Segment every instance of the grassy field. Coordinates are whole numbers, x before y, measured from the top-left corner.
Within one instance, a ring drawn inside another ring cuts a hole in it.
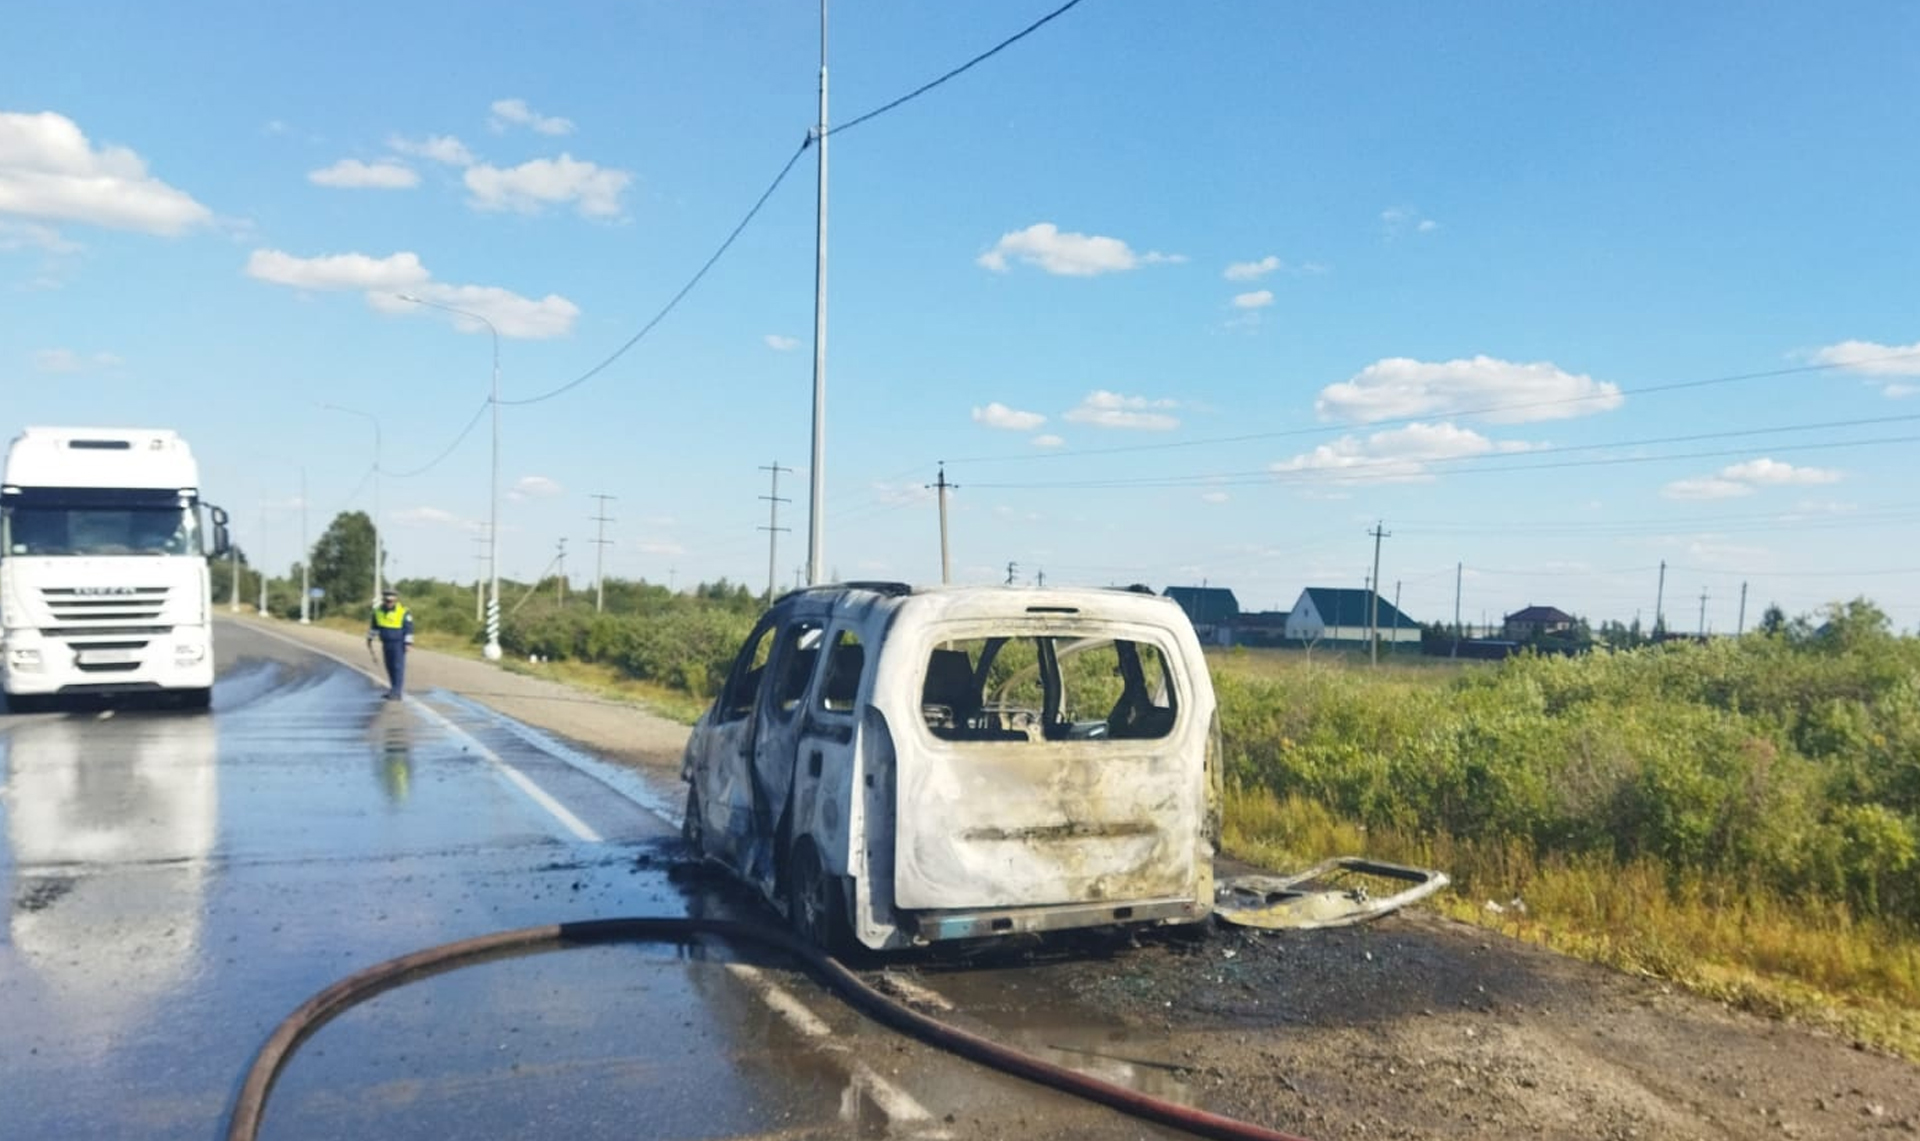
[[[1278,651],[1226,651],[1211,657],[1231,765],[1225,844],[1237,856],[1268,867],[1297,868],[1328,855],[1360,854],[1447,871],[1455,885],[1433,902],[1444,913],[1585,959],[1661,979],[1755,1012],[1795,1018],[1920,1061],[1920,947],[1911,888],[1915,861],[1914,793],[1920,790],[1920,658],[1915,641],[1876,633],[1855,643],[1756,638],[1715,646],[1673,646],[1621,655],[1414,666]]]

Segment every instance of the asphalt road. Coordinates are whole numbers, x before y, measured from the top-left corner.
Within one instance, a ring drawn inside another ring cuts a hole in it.
[[[215,1138],[254,1051],[287,1012],[342,976],[422,947],[508,928],[624,915],[770,917],[723,882],[686,868],[677,839],[677,786],[612,762],[443,688],[388,704],[356,661],[303,647],[263,624],[223,622],[218,630],[220,673],[210,714],[119,707],[0,717],[0,868],[10,904],[0,972],[0,1136],[26,1138]],[[601,947],[500,960],[415,982],[338,1017],[303,1046],[274,1090],[263,1138],[754,1137],[1155,1137],[1172,1135],[942,1055],[865,1022],[783,961],[708,943]],[[1031,1045],[1106,1041],[1107,1031],[1040,1003],[1006,1033]],[[1101,1075],[1183,1097],[1163,1072],[1083,1055]],[[540,698],[496,670],[503,697]],[[994,987],[990,973],[958,985]]]

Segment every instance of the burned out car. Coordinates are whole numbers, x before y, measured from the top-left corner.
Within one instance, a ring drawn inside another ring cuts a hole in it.
[[[1216,704],[1200,646],[1186,615],[1171,601],[1141,590],[937,587],[858,583],[800,589],[779,599],[749,633],[715,702],[692,729],[683,761],[686,839],[703,857],[726,867],[783,909],[797,932],[830,949],[893,949],[941,941],[1105,925],[1193,923],[1211,914],[1220,775]]]

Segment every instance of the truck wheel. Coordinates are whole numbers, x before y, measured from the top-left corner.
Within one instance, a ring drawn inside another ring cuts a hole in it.
[[[787,877],[788,916],[791,925],[798,936],[836,956],[845,954],[851,947],[849,918],[842,880],[827,873],[817,848],[811,840],[802,839],[793,850]]]

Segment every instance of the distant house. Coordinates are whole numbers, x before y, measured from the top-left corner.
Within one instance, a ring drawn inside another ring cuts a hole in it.
[[[1239,604],[1232,590],[1224,588],[1169,586],[1163,593],[1184,610],[1203,644],[1225,645],[1230,643],[1233,626],[1240,614]]]
[[[1503,632],[1505,638],[1523,643],[1537,637],[1567,632],[1572,629],[1576,621],[1574,617],[1554,607],[1532,605],[1504,617]]]
[[[1306,588],[1286,618],[1286,634],[1290,640],[1308,642],[1321,640],[1366,642],[1370,622],[1377,623],[1378,636],[1384,642],[1404,642],[1418,644],[1421,639],[1420,624],[1368,589]]]
[[[1231,644],[1250,646],[1273,646],[1281,644],[1286,639],[1286,625],[1289,614],[1284,611],[1254,611],[1240,614],[1234,625]]]

